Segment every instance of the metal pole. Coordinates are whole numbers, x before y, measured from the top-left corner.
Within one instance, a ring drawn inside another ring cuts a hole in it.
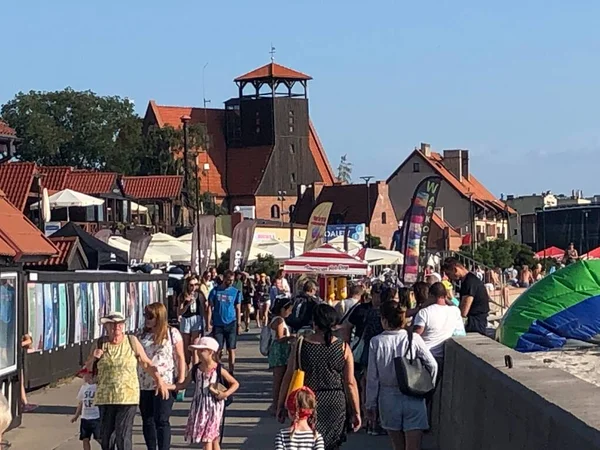
[[[471,259],[474,260],[475,258],[475,242],[476,238],[475,225],[475,219],[474,208],[472,198],[472,194],[469,195],[470,207],[471,231]]]
[[[367,208],[367,218],[366,222],[367,234],[368,238],[367,239],[366,247],[369,248],[371,247],[371,241],[372,239],[370,226],[371,218],[370,194],[369,183],[373,176],[362,176],[361,179],[365,181],[366,188]]]
[[[546,263],[545,261],[546,257],[546,233],[545,212],[545,205],[543,205],[542,208],[542,242],[543,250],[544,266]]]
[[[214,210],[213,212],[215,216],[214,237],[215,260],[215,268],[217,267],[219,263],[219,259],[217,243],[217,217],[218,217],[216,213],[216,198],[215,200],[213,196],[214,206]],[[231,254],[230,257],[231,259]]]
[[[191,118],[189,116],[185,115],[180,118],[183,126],[184,138],[183,161],[184,174],[184,178],[183,182],[184,190],[189,201],[188,171],[188,123]]]

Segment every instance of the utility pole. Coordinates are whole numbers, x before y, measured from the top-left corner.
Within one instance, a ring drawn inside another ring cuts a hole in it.
[[[184,174],[184,178],[183,182],[184,190],[189,201],[188,171],[188,153],[189,149],[188,134],[188,125],[191,118],[189,115],[183,115],[180,119],[182,124],[184,136],[183,162]]]
[[[371,218],[370,191],[369,184],[370,180],[374,178],[373,176],[363,176],[359,178],[365,181],[366,190],[367,208],[367,218],[366,222],[367,232],[367,240],[366,247],[369,248],[371,247],[371,237],[372,239],[371,232],[370,224]]]

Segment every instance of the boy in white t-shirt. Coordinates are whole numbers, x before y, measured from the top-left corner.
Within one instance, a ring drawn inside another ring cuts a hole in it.
[[[83,445],[83,450],[91,450],[91,439],[99,440],[100,436],[100,414],[99,409],[94,400],[97,387],[95,376],[85,367],[77,374],[83,376],[84,382],[77,395],[78,405],[75,415],[71,418],[71,423],[75,423],[81,416],[80,431],[80,439]]]
[[[456,336],[465,335],[464,324],[458,307],[447,304],[447,291],[445,286],[440,281],[429,287],[429,294],[435,302],[429,306],[420,310],[414,318],[414,332],[421,335],[426,345],[436,359],[441,359],[444,355],[444,342],[451,337]]]

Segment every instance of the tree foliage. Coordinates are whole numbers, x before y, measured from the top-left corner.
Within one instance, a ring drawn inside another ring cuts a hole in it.
[[[97,169],[130,173],[134,171],[137,158],[136,152],[130,153],[128,149],[139,149],[141,145],[141,121],[134,111],[134,104],[129,100],[114,96],[99,96],[91,91],[75,91],[69,87],[61,91],[49,92],[31,91],[27,93],[20,92],[11,100],[3,106],[1,112],[2,118],[12,126],[21,140],[17,150],[17,156],[24,161],[32,161],[45,165],[67,165],[80,168]]]
[[[509,240],[499,239],[485,242],[478,245],[474,253],[474,260],[492,268],[499,267],[503,269],[513,266],[518,267],[525,265],[531,266],[535,264],[534,254],[530,247]],[[466,256],[471,257],[471,251],[469,246],[461,246],[461,252]]]
[[[338,168],[338,173],[337,177],[340,182],[348,184],[352,183],[352,168],[353,164],[347,160],[347,153],[341,156],[340,162]]]
[[[378,249],[386,249],[382,244],[381,238],[377,236],[373,236],[368,234],[366,236],[366,244],[367,242],[369,248]]]
[[[246,267],[245,271],[251,274],[258,273],[265,273],[273,279],[275,276],[279,266],[273,255],[265,255],[259,254],[257,260],[253,261],[251,264]]]

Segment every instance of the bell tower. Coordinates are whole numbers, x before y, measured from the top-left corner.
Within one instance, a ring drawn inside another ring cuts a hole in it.
[[[234,80],[238,87],[238,98],[226,101],[228,146],[235,147],[273,146],[283,140],[308,138],[309,129],[307,88],[310,76],[272,62],[239,77]]]

